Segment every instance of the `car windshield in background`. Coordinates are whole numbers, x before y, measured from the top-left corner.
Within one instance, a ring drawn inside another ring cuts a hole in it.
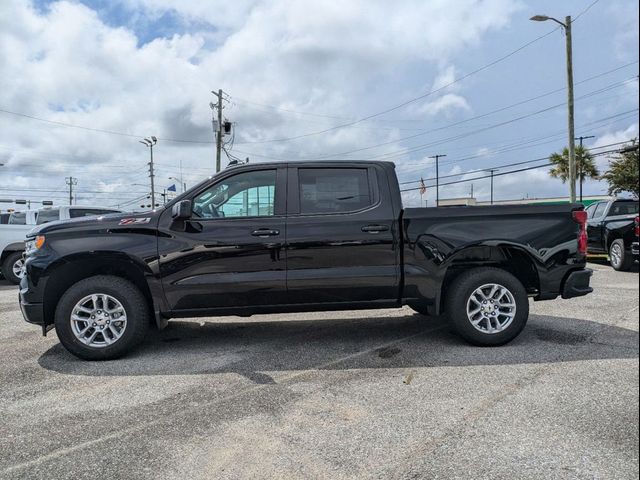
[[[43,210],[39,211],[37,221],[38,225],[59,220],[59,209],[51,209],[49,210]]]
[[[25,225],[26,223],[26,213],[24,212],[13,212],[10,217],[8,223],[8,224],[19,225]]]

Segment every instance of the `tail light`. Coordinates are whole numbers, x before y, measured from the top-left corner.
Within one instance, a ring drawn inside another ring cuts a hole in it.
[[[640,221],[640,217],[638,216],[637,215],[634,221],[635,227],[634,226],[635,236],[640,236],[640,224],[639,226]]]
[[[578,234],[578,253],[582,255],[587,255],[587,247],[588,239],[586,226],[587,220],[587,212],[583,210],[576,210],[572,212],[572,217],[574,221],[580,225],[580,230]]]

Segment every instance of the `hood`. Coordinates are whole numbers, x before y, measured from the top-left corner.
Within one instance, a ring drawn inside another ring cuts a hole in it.
[[[38,225],[29,232],[28,236],[44,235],[66,231],[85,231],[109,229],[114,229],[138,227],[155,228],[157,224],[158,218],[162,210],[155,211],[128,213],[117,213],[94,216],[81,217],[67,220],[60,220]]]

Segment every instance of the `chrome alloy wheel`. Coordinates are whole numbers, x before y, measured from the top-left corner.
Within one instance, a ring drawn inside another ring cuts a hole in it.
[[[516,312],[516,304],[514,296],[508,289],[501,285],[492,283],[479,286],[470,296],[467,302],[467,316],[472,325],[482,333],[493,334],[501,332],[508,328],[515,318]]]
[[[617,266],[621,263],[623,255],[622,249],[619,243],[614,243],[611,248],[610,251],[611,263]]]
[[[24,259],[22,258],[17,259],[12,266],[12,271],[15,276],[19,279],[23,278],[26,272],[25,271],[25,266]]]
[[[123,305],[115,298],[107,294],[97,293],[85,297],[78,301],[72,310],[70,321],[72,330],[76,338],[84,344],[91,347],[100,348],[111,345],[120,339],[125,331],[127,323],[127,316]]]

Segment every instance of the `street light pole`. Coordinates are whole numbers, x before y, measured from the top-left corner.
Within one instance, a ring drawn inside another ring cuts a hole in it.
[[[567,84],[568,126],[568,138],[569,142],[568,146],[569,154],[569,177],[570,199],[571,203],[576,203],[576,170],[575,147],[574,118],[573,70],[572,59],[572,21],[571,16],[566,16],[564,23],[554,18],[543,15],[535,15],[529,20],[538,21],[545,21],[550,20],[556,22],[564,28],[566,37],[566,60]]]
[[[153,151],[153,146],[157,143],[157,139],[154,135],[149,138],[144,138],[144,140],[138,141],[150,149],[149,175],[150,179],[151,195],[151,207],[153,211],[156,205],[155,202],[155,191],[154,180],[155,174],[154,174]]]
[[[428,157],[435,159],[436,173],[436,207],[440,206],[439,205],[439,159],[448,156],[445,154],[437,154],[433,156]]]
[[[486,171],[490,172],[490,185],[491,183],[490,192],[490,204],[493,205],[494,203],[494,173],[500,170],[496,169],[489,169]]]

